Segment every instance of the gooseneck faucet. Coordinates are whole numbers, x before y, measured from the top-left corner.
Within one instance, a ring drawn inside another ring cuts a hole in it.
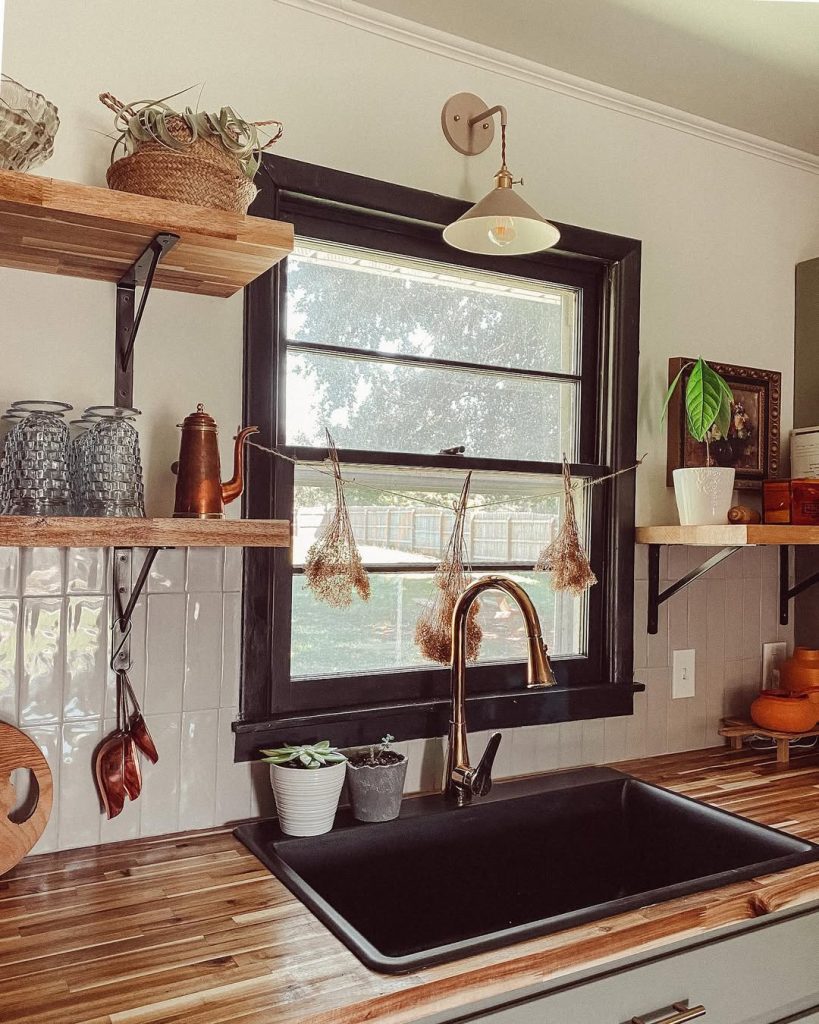
[[[468,613],[475,599],[485,590],[498,589],[510,596],[518,605],[525,621],[528,647],[527,686],[531,688],[553,686],[556,681],[542,637],[539,619],[532,601],[526,591],[512,579],[499,575],[487,575],[473,582],[462,592],[455,605],[452,621],[451,676],[451,706],[444,794],[461,806],[469,803],[473,795],[484,796],[490,791],[492,783],[491,770],[501,739],[501,733],[493,733],[477,766],[473,768],[470,764],[467,746],[467,732],[465,718],[466,638]]]

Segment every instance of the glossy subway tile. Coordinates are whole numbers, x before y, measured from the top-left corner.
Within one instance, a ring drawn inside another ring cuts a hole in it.
[[[180,829],[197,829],[213,825],[216,808],[217,778],[218,710],[185,711],[182,716],[181,729],[179,822]]]
[[[19,722],[22,727],[60,722],[63,707],[63,615],[64,603],[62,598],[31,597],[22,600],[22,640],[19,712]]]
[[[221,593],[199,593],[187,595],[184,687],[183,708],[187,711],[219,708],[220,702],[222,667],[222,625],[223,598]]]
[[[64,593],[64,573],[65,553],[64,549],[50,548],[23,548],[21,556],[21,578],[22,592],[24,596],[52,596]]]
[[[190,593],[223,593],[223,573],[226,549],[216,548],[191,548],[188,550],[187,563],[186,590]]]
[[[102,721],[80,721],[63,725],[59,793],[59,844],[61,849],[66,849],[97,844],[100,838],[100,804],[92,770],[93,754],[102,737]]]
[[[65,674],[63,698],[63,716],[65,720],[102,717],[105,705],[105,692],[108,669],[107,657],[108,607],[106,599],[102,596],[74,597],[67,598],[65,613]]]
[[[20,603],[19,599],[0,599],[0,719],[9,723],[16,724],[18,716],[19,649]]]

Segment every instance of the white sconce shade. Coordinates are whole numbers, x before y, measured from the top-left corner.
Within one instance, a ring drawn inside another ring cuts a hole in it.
[[[484,255],[519,255],[537,252],[553,247],[560,240],[560,232],[555,226],[543,218],[508,185],[498,185],[457,220],[446,227],[443,232],[443,240],[455,248]]]

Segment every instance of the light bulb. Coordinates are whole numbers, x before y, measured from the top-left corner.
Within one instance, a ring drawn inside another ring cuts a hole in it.
[[[488,237],[491,242],[500,247],[504,247],[512,243],[517,237],[513,219],[509,217],[497,217],[488,232]]]

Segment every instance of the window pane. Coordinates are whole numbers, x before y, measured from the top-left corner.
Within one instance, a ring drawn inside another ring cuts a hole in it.
[[[320,354],[288,353],[287,403],[287,444],[324,447],[324,426],[328,426],[340,448],[430,454],[462,443],[470,457],[533,461],[559,461],[564,451],[571,461],[576,457],[574,414],[576,385],[493,373],[410,366]]]
[[[293,581],[292,675],[294,679],[338,674],[344,676],[363,673],[434,665],[422,657],[414,642],[415,623],[432,592],[432,573],[370,574],[371,594],[368,603],[356,599],[350,608],[339,610],[316,600],[306,587],[303,575],[295,575]],[[544,638],[552,655],[581,654],[582,599],[552,592],[548,574],[516,571],[508,574],[526,589],[534,601],[540,618]],[[484,634],[478,663],[525,661],[527,648],[523,619],[513,602],[499,591],[488,591],[481,596],[479,619]]]
[[[433,573],[448,542],[454,517],[451,504],[458,498],[464,479],[464,472],[343,465],[345,493],[353,527],[364,561],[370,568],[371,596],[368,603],[355,598],[351,608],[338,610],[316,600],[306,587],[303,574],[295,573],[293,583],[292,672],[295,678],[429,666],[413,642],[416,619],[434,593]],[[473,473],[465,531],[468,561],[477,576],[482,562],[492,564],[521,582],[535,600],[546,641],[554,654],[569,655],[585,650],[584,599],[552,592],[549,575],[502,567],[509,563],[533,565],[543,547],[555,536],[563,510],[561,478],[530,474]],[[334,490],[328,467],[300,464],[295,468],[293,562],[301,567],[310,546],[334,509]],[[480,620],[484,630],[481,660],[509,661],[525,658],[525,638],[520,614],[503,594],[492,592],[481,597]],[[587,491],[576,490],[575,505],[581,527],[586,521]],[[407,566],[407,572],[378,573],[378,565]]]
[[[534,370],[570,373],[576,372],[578,292],[572,288],[374,252],[302,241],[288,260],[287,333],[289,339],[391,353]]]
[[[363,467],[344,465],[341,470],[346,483],[345,495],[354,532],[365,563],[370,566],[436,564],[444,553],[454,521],[453,503],[459,498],[465,472]],[[464,533],[469,564],[533,563],[544,546],[554,537],[560,522],[562,483],[561,478],[530,474],[473,473]],[[309,547],[334,508],[334,488],[329,469],[301,464],[295,468],[293,564],[302,566]],[[575,505],[579,521],[583,522],[584,510],[583,492],[576,492]]]

